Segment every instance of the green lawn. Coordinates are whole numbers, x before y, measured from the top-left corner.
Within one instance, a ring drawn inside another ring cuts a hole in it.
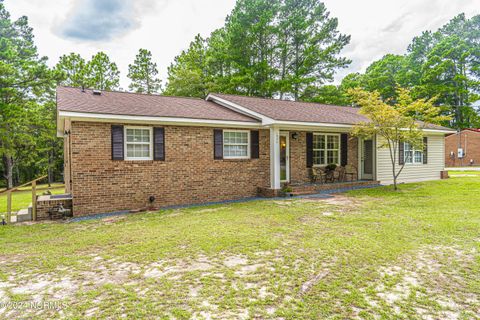
[[[15,212],[21,209],[28,207],[32,200],[31,186],[21,188],[12,194],[12,212]],[[37,195],[40,195],[49,190],[54,194],[59,194],[64,193],[64,185],[59,183],[53,183],[49,189],[48,184],[42,184],[37,186]],[[0,215],[7,211],[7,194],[0,194]]]
[[[122,318],[221,318],[348,319],[352,318],[443,319],[471,319],[480,317],[480,213],[478,201],[480,192],[480,176],[478,172],[441,181],[401,185],[399,192],[393,192],[390,187],[359,190],[327,200],[274,200],[144,213],[79,223],[47,223],[24,226],[0,226],[0,301],[40,301],[60,304],[58,309],[0,308],[0,318]]]

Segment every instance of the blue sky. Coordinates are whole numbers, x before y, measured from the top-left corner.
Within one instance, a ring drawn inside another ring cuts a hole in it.
[[[132,62],[139,48],[145,48],[151,50],[158,65],[161,76],[165,79],[168,66],[181,51],[186,48],[197,33],[207,37],[214,29],[222,26],[225,18],[234,6],[236,0],[56,0],[5,0],[5,5],[14,18],[24,15],[28,16],[36,37],[36,43],[41,54],[49,56],[51,65],[56,63],[60,55],[74,51],[87,58],[99,51],[105,51],[118,65],[122,73],[121,87],[128,88],[126,76],[128,64]],[[340,32],[352,35],[352,42],[343,50],[343,55],[354,61],[348,69],[340,71],[336,77],[336,82],[349,72],[362,71],[373,61],[388,53],[402,54],[414,36],[418,35],[424,30],[435,30],[455,15],[465,11],[468,17],[480,13],[478,0],[324,0],[332,16],[338,17]]]

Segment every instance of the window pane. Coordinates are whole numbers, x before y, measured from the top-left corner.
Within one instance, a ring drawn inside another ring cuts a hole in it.
[[[405,155],[404,158],[405,163],[412,163],[413,161],[412,156],[413,158],[413,154],[412,151],[405,151],[404,154]]]
[[[420,151],[415,151],[415,161],[416,163],[420,163],[424,162],[422,160],[422,152]]]
[[[323,150],[314,150],[313,153],[313,164],[316,165],[324,165],[325,163],[325,151]]]
[[[133,129],[128,129],[126,130],[127,138],[127,142],[133,142],[134,132],[133,134]]]
[[[320,151],[316,150],[314,150],[313,153],[313,163],[314,165],[318,165],[322,164],[321,160],[320,159]]]
[[[339,147],[339,137],[335,135],[336,136],[330,135],[328,136],[327,137],[327,149],[338,149]]]
[[[334,151],[331,150],[327,151],[327,164],[338,164],[338,151]]]
[[[150,142],[150,130],[143,130],[142,139],[143,142]]]
[[[248,147],[245,145],[225,145],[224,148],[224,156],[227,157],[246,157],[248,154]]]
[[[224,143],[229,144],[233,142],[231,138],[231,133],[229,132],[224,132]]]
[[[134,157],[134,145],[128,144],[127,145],[127,157]]]
[[[313,148],[316,149],[324,149],[325,145],[325,136],[323,135],[314,135],[313,142]]]

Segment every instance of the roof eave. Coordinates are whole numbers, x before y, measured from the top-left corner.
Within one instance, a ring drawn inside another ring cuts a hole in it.
[[[260,122],[253,122],[229,120],[203,119],[192,118],[170,117],[148,116],[126,115],[95,113],[91,113],[68,111],[63,111],[58,111],[60,119],[69,119],[73,121],[109,122],[110,123],[118,122],[152,124],[164,124],[188,126],[188,125],[203,126],[235,127],[246,127],[259,128],[262,126]]]

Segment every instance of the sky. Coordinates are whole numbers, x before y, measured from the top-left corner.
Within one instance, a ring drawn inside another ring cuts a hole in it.
[[[132,63],[139,48],[151,50],[161,77],[165,81],[168,67],[176,55],[186,49],[197,33],[207,37],[214,30],[222,26],[226,17],[234,7],[236,0],[4,0],[5,5],[14,19],[24,15],[28,16],[30,25],[34,30],[35,40],[40,54],[49,57],[49,64],[53,66],[61,55],[77,51],[87,60],[98,51],[105,51],[117,64],[121,72],[121,85],[124,89],[128,88],[128,64]],[[351,43],[343,49],[342,55],[352,60],[352,64],[346,69],[340,70],[335,77],[336,84],[347,74],[353,72],[363,72],[369,64],[388,53],[403,54],[414,36],[420,35],[423,30],[435,30],[447,22],[454,16],[463,12],[469,17],[480,13],[480,0],[323,0],[332,17],[338,17],[340,32],[351,35]]]

